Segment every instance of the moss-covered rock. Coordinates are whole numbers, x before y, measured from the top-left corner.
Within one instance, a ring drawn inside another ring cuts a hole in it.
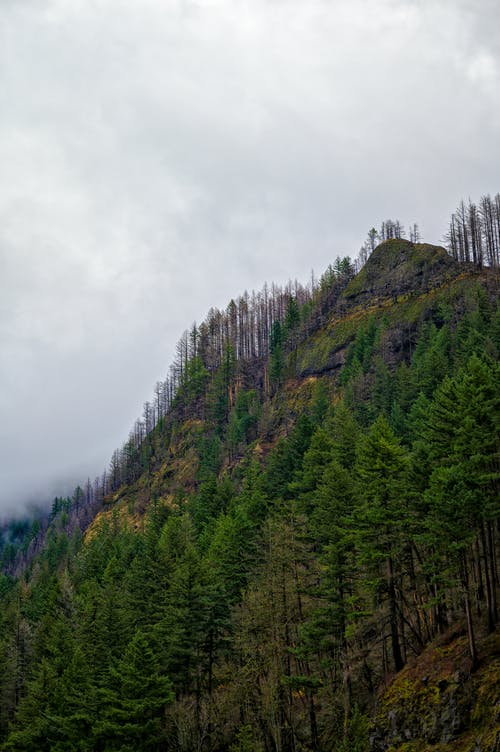
[[[416,244],[400,239],[392,239],[384,242],[376,248],[360,272],[350,283],[343,294],[347,300],[371,298],[375,295],[401,295],[406,292],[424,289],[457,274],[460,267],[441,247],[427,244]]]
[[[500,752],[500,631],[482,640],[480,646],[482,660],[479,668],[474,674],[470,674],[466,640],[463,635],[449,635],[427,648],[415,662],[405,667],[381,695],[374,713],[370,739],[371,751],[377,752]]]

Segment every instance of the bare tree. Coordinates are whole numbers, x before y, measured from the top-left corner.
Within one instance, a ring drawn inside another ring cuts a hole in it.
[[[472,263],[481,268],[485,264],[491,267],[497,267],[499,263],[500,241],[500,193],[493,198],[489,195],[482,195],[478,206],[469,199],[467,206],[463,200],[451,217],[446,238],[449,253],[455,260],[465,263]]]
[[[413,243],[420,243],[421,241],[421,237],[418,225],[415,222],[411,227],[410,225],[409,231],[410,241]]]

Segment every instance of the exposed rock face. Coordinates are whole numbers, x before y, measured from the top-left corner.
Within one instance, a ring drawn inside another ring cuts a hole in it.
[[[433,320],[438,318],[437,303],[438,298],[457,288],[463,275],[475,274],[475,268],[456,263],[443,248],[426,244],[414,244],[405,240],[388,240],[377,247],[361,270],[349,283],[332,307],[325,325],[321,325],[303,342],[299,345],[296,360],[296,374],[302,377],[329,374],[339,371],[345,363],[349,345],[362,327],[367,325],[369,318],[387,319],[387,327],[384,336],[384,361],[392,368],[408,357],[408,345],[412,340],[412,332],[417,330],[422,320]]]
[[[395,679],[379,699],[374,717],[370,740],[372,752],[458,752],[500,752],[500,632],[482,641],[483,663],[475,674],[470,674],[464,636],[451,636],[429,647],[412,665],[408,665]]]
[[[348,302],[358,304],[378,296],[388,297],[420,292],[437,286],[446,280],[458,275],[464,269],[448,255],[444,248],[427,244],[414,244],[405,240],[395,239],[386,241],[376,248],[361,271],[346,288],[344,296]]]
[[[385,752],[390,748],[411,741],[426,741],[431,744],[448,743],[455,739],[469,726],[472,706],[472,695],[470,682],[449,682],[445,680],[425,686],[419,691],[412,685],[406,685],[407,696],[399,701],[395,707],[387,711],[384,734],[374,732],[371,738],[372,749],[376,752]]]

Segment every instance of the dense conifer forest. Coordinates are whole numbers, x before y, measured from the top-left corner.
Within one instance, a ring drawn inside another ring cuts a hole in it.
[[[102,477],[77,487],[72,497],[55,499],[49,517],[6,523],[2,529],[0,591],[0,749],[9,751],[294,752],[442,751],[495,752],[500,739],[498,700],[500,694],[499,583],[499,348],[498,284],[499,196],[460,209],[451,222],[449,251],[421,242],[416,224],[406,241],[400,222],[385,221],[379,233],[372,229],[357,261],[340,259],[307,285],[271,286],[231,301],[225,311],[211,309],[205,321],[180,337],[176,360]]]

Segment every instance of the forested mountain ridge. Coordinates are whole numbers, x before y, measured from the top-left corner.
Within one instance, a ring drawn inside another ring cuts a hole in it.
[[[497,270],[458,263],[438,247],[393,238],[377,246],[357,275],[348,260],[330,269],[310,292],[294,286],[250,303],[241,298],[220,317],[216,313],[182,340],[170,395],[159,389],[157,412],[145,411],[146,432],[139,428],[112,462],[102,498],[91,499],[97,514],[83,537],[74,521],[88,512],[84,495],[55,509],[44,546],[18,579],[7,573],[1,580],[0,731],[4,750],[281,750],[494,750],[500,734],[496,705],[500,670],[498,654],[498,353],[500,346]]]

